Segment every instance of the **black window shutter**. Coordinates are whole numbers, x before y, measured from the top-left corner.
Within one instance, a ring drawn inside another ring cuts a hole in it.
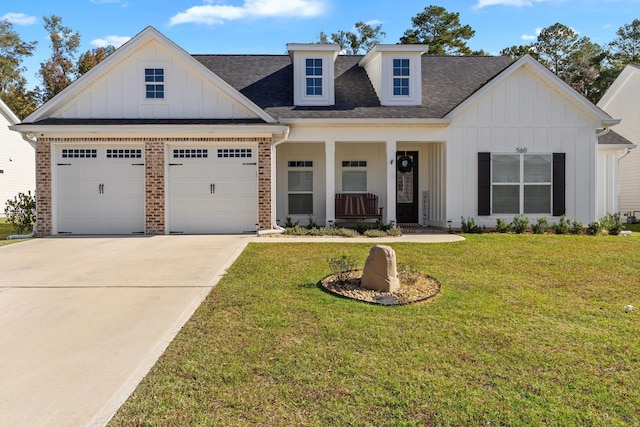
[[[559,216],[564,215],[566,211],[565,192],[565,153],[553,153],[553,213],[552,211],[553,216]]]
[[[478,152],[478,215],[482,216],[491,215],[491,202],[490,204],[491,196],[491,153],[485,152]]]

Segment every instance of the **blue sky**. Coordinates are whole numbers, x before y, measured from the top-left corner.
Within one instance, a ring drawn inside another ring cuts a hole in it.
[[[473,49],[481,49],[496,55],[502,48],[514,45],[527,44],[535,39],[537,30],[559,22],[572,28],[581,35],[588,36],[594,43],[605,44],[614,39],[618,28],[640,18],[640,0],[450,0],[446,1],[388,0],[56,0],[23,0],[12,2],[5,1],[0,8],[0,19],[9,19],[24,41],[39,41],[35,55],[23,63],[28,69],[25,75],[31,87],[39,83],[35,75],[41,62],[49,58],[50,50],[42,16],[58,15],[63,18],[62,24],[81,34],[81,52],[109,43],[118,47],[150,24],[190,53],[285,53],[285,44],[314,42],[321,31],[328,33],[352,29],[355,22],[381,23],[386,35],[384,43],[396,43],[406,30],[411,28],[411,18],[430,5],[441,5],[451,12],[459,12],[461,23],[470,25],[477,33],[467,44]]]

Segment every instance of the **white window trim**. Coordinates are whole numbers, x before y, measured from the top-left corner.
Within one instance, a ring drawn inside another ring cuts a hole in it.
[[[360,159],[359,160],[351,159],[345,159],[340,161],[341,169],[340,177],[341,193],[350,194],[358,194],[367,193],[369,188],[369,175],[368,168],[369,164],[368,160],[364,160]],[[366,172],[366,186],[365,190],[359,190],[355,191],[351,190],[344,190],[344,171],[362,171]],[[347,166],[343,165],[343,162],[364,162],[367,166],[353,166],[349,165]]]
[[[287,187],[286,208],[287,216],[301,218],[305,218],[310,215],[315,217],[316,209],[315,193],[316,173],[314,167],[313,161],[307,160],[287,160]],[[289,191],[289,171],[312,171],[312,187],[311,191]],[[312,212],[304,214],[294,214],[290,213],[289,202],[289,194],[311,194],[312,198]],[[309,162],[312,164],[309,166],[290,166],[291,162],[299,163],[300,162]]]
[[[553,211],[553,153],[512,153],[491,153],[491,198],[490,203],[492,215],[501,216],[526,215],[551,215]],[[550,171],[551,180],[548,182],[524,182],[524,157],[530,155],[551,156]],[[493,190],[494,186],[517,186],[519,187],[519,213],[494,213],[493,208],[494,204],[493,199],[494,194]],[[519,156],[519,182],[503,182],[493,183],[493,160],[495,156],[507,156]],[[540,186],[544,185],[550,188],[549,212],[531,212],[525,213],[524,204],[524,188],[529,185],[535,185]]]

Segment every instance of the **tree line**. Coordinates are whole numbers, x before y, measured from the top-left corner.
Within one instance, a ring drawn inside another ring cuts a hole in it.
[[[627,64],[640,64],[640,19],[635,19],[617,30],[615,39],[603,46],[593,42],[586,36],[581,37],[570,27],[557,23],[541,30],[536,40],[529,44],[506,47],[499,54],[516,60],[527,54],[535,58],[552,72],[592,102],[596,103]],[[22,74],[27,70],[21,65],[25,58],[32,55],[37,45],[36,41],[28,42],[21,39],[9,21],[0,21],[0,98],[22,119],[65,88],[104,59],[116,49],[112,46],[89,50],[79,55],[80,34],[62,24],[62,17],[43,17],[50,41],[51,56],[41,64],[37,75],[41,83],[33,90],[27,89],[27,81]],[[430,5],[411,19],[412,27],[406,30],[397,43],[402,44],[428,44],[428,55],[488,55],[484,50],[472,51],[467,43],[476,33],[470,26],[461,24],[459,13],[446,11],[445,7]],[[342,54],[364,54],[375,45],[382,42],[386,35],[381,24],[373,24],[360,21],[355,24],[354,30],[341,30],[328,34],[320,32],[317,37],[317,43],[335,43],[340,45]]]

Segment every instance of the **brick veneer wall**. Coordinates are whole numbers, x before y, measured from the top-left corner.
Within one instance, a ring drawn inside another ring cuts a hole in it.
[[[201,138],[46,138],[38,139],[36,151],[36,180],[38,225],[37,235],[42,236],[48,236],[52,234],[52,184],[51,170],[52,166],[51,149],[51,143],[79,143],[103,145],[107,143],[144,143],[145,149],[145,234],[164,234],[166,229],[165,218],[165,166],[165,144],[173,142],[205,142],[209,143],[222,142],[253,142],[258,144],[258,221],[260,229],[272,229],[271,212],[271,138],[219,138],[203,137]]]

